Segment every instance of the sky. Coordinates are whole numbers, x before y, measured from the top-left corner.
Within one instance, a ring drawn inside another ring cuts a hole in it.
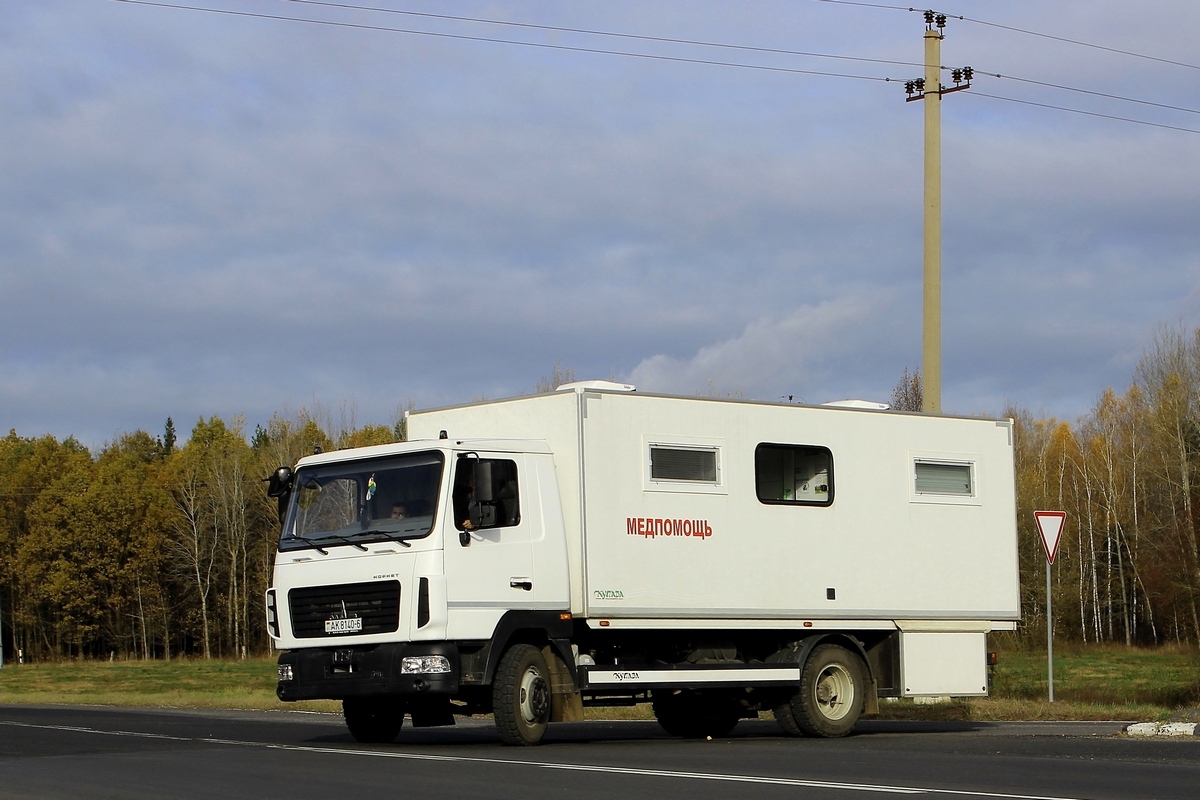
[[[93,449],[139,428],[157,435],[170,415],[184,438],[200,416],[242,417],[250,430],[276,413],[323,408],[359,424],[392,424],[403,407],[425,408],[528,393],[558,366],[580,378],[616,379],[650,392],[819,403],[847,398],[887,401],[904,371],[921,368],[923,102],[905,102],[904,81],[922,76],[924,19],[903,6],[814,0],[526,0],[361,0],[337,5],[289,0],[10,0],[0,7],[0,427],[23,436],[74,436]],[[1159,331],[1200,326],[1200,7],[1194,0],[943,1],[942,65],[976,69],[972,88],[942,97],[943,411],[1000,416],[1009,404],[1069,421],[1087,413],[1106,386],[1122,392]]]

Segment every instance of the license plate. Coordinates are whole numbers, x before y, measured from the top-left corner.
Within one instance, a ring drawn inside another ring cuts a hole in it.
[[[325,634],[331,634],[352,633],[361,631],[363,626],[362,618],[358,617],[351,618],[334,618],[325,620]]]

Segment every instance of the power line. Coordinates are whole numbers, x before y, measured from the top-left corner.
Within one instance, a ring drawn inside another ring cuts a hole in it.
[[[1049,104],[1001,96],[978,91],[972,91],[967,94],[997,100],[1061,111],[1100,118],[1195,134],[1200,134],[1200,130],[1164,124],[1088,111]]]
[[[365,11],[461,22],[467,22],[555,32],[581,34],[653,42],[725,49],[769,54],[832,59],[881,64],[917,67],[923,66],[917,62],[872,58],[725,43],[635,34],[500,20],[493,19],[395,9],[319,0],[286,0],[298,4],[361,11]]]
[[[1200,65],[1192,64],[1096,44],[1019,28],[962,16],[956,18],[964,21],[1033,36],[1123,55],[1191,69],[1200,70]]]
[[[911,12],[918,10],[912,7],[906,6],[899,6],[865,2],[858,2],[854,0],[817,0],[817,2],[823,2],[840,5],[844,5],[904,11]]]
[[[945,14],[950,18],[1022,34],[1099,50],[1121,55],[1153,61],[1169,65],[1200,70],[1200,65],[1183,62],[1065,37],[1040,32],[955,14]],[[830,4],[872,8],[910,12],[923,12],[922,8],[846,0],[814,0]]]
[[[716,48],[794,56],[835,59],[882,64],[921,67],[920,63],[763,47],[616,32],[519,22],[387,8],[326,0],[287,0],[296,4],[401,15],[461,22],[466,22],[540,30],[619,38],[633,40]],[[975,70],[979,74],[1125,102],[1190,113],[1200,114],[1199,110],[1019,77]],[[915,11],[914,7],[907,7],[841,0],[820,0],[845,5],[857,5],[895,10]],[[956,19],[1039,35],[1006,26],[960,17]],[[1079,44],[1073,40],[1050,37]]]
[[[716,66],[773,72],[885,82],[895,82],[895,78],[862,75],[702,59],[543,43],[498,38],[416,30],[401,28],[270,14],[174,4],[149,0],[115,0],[128,4],[209,13],[213,14],[337,27],[479,42],[504,44],[542,49],[617,56],[650,60]]]
[[[902,79],[694,58],[567,45],[532,42],[500,38],[417,30],[395,27],[185,5],[149,0],[115,0],[121,3],[223,15],[460,40],[623,57],[794,74],[885,82],[903,82]],[[335,7],[356,10],[375,11],[443,19],[652,41],[811,57],[822,57],[887,64],[912,65],[906,62],[784,50],[589,30],[386,9],[316,0],[288,0],[299,4]],[[981,72],[977,70],[977,74],[1166,109],[1199,114],[1198,110],[996,73]],[[974,91],[983,97],[1161,128],[1196,133],[1192,129],[995,95]],[[842,0],[816,0],[822,2],[912,11],[913,8]]]
[[[999,79],[1004,79],[1077,93],[1165,109],[1195,114],[1200,114],[1200,110],[1101,92],[1073,87],[1031,79],[982,71],[977,68],[974,70],[976,75],[985,75]]]
[[[970,88],[972,79],[976,75],[985,75],[999,79],[1007,79],[1025,83],[1119,101],[1196,114],[1200,114],[1200,110],[1108,93],[1068,86],[1049,82],[978,70],[972,67],[951,70],[955,86],[949,89],[941,86],[936,92],[941,95]],[[910,100],[919,100],[926,96],[925,85],[933,80],[935,86],[941,84],[936,76],[927,73],[924,79],[904,82]],[[939,32],[944,27],[948,16],[931,11],[923,11],[928,34],[936,27]],[[948,69],[945,66],[927,64],[926,68],[944,72]],[[1059,106],[1045,106],[1070,111],[1074,110]],[[966,81],[966,85],[960,85],[964,75]],[[1113,116],[1113,119],[1135,120]]]

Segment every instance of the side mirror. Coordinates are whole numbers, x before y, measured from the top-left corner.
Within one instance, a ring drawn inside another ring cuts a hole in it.
[[[492,462],[488,460],[477,460],[473,466],[474,476],[475,499],[480,503],[489,503],[494,500],[493,491]]]
[[[282,527],[294,481],[294,474],[289,466],[280,466],[272,475],[265,479],[268,483],[267,495],[277,499],[277,513]]]
[[[290,493],[292,487],[294,475],[290,467],[284,466],[280,466],[272,475],[265,479],[269,483],[267,493],[269,497],[278,498],[283,497]]]

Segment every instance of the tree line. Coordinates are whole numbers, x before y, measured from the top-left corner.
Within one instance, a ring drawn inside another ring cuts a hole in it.
[[[276,468],[312,452],[404,440],[402,413],[393,425],[358,425],[343,407],[340,420],[327,411],[279,413],[250,432],[241,417],[198,419],[182,446],[170,417],[160,437],[136,430],[92,453],[73,438],[25,438],[12,431],[0,441],[0,619],[6,660],[82,657],[101,658],[244,657],[268,652],[262,599],[270,581],[278,530],[275,502],[266,497],[262,480]],[[1015,456],[1023,621],[1019,635],[1033,640],[1045,639],[1045,560],[1033,517],[1034,510],[1063,510],[1069,515],[1052,575],[1056,637],[1083,642],[1200,643],[1200,532],[1196,506],[1200,471],[1200,328],[1163,330],[1147,350],[1124,394],[1106,388],[1088,413],[1075,422],[1041,417],[1015,406],[1004,413],[1015,420]],[[894,407],[911,410],[921,407],[920,375],[906,370],[892,397]],[[575,376],[558,365],[534,390],[547,391]]]
[[[1052,572],[1052,603],[1055,633],[1078,641],[1153,645],[1167,642],[1200,643],[1200,531],[1197,511],[1200,471],[1200,328],[1189,333],[1182,329],[1163,329],[1142,357],[1124,394],[1106,388],[1086,415],[1074,423],[1041,417],[1013,408],[1007,414],[1016,420],[1016,467],[1024,618],[1027,628],[1045,634],[1045,560],[1034,520],[1034,510],[1059,510],[1067,512],[1066,525]]]
[[[287,416],[278,414],[248,435],[242,419],[199,419],[185,444],[177,447],[174,423],[169,417],[161,438],[139,431],[121,436],[94,455],[73,438],[25,438],[12,431],[0,443],[0,613],[7,660],[76,657],[170,658],[182,654],[210,657],[243,657],[270,649],[263,625],[263,596],[269,582],[279,527],[275,504],[266,497],[262,478],[281,466],[315,451],[393,442],[404,438],[403,424],[353,426],[329,425],[329,415],[300,413]]]

